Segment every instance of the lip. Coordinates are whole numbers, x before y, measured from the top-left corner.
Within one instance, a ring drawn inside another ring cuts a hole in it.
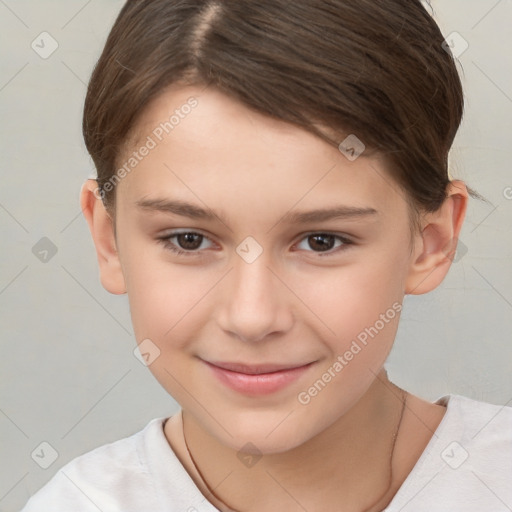
[[[250,395],[267,395],[278,391],[284,388],[299,378],[314,364],[313,362],[301,365],[285,365],[271,364],[249,365],[241,363],[227,362],[212,362],[204,361],[207,366],[211,369],[213,373],[223,384],[240,393]]]

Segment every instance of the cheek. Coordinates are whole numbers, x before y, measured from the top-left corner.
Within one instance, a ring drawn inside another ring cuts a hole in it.
[[[301,391],[297,397],[299,405],[314,416],[323,417],[324,426],[328,425],[353,404],[366,390],[371,384],[387,359],[393,345],[398,327],[403,297],[400,286],[396,284],[398,272],[403,272],[402,264],[396,258],[380,256],[373,258],[326,276],[325,280],[317,284],[313,304],[321,319],[335,334],[326,335],[323,339],[329,355],[308,384]]]
[[[153,250],[152,253],[137,256],[136,252],[129,252],[130,256],[125,260],[124,269],[129,276],[128,285],[128,292],[132,321],[137,341],[146,338],[165,339],[172,335],[173,331],[180,327],[198,307],[210,287],[211,273],[207,275],[196,267],[189,267],[173,264],[167,261],[160,255],[156,257]]]
[[[404,271],[404,259],[401,253],[388,250],[356,255],[345,264],[337,267],[312,267],[295,268],[287,274],[283,268],[283,277],[300,300],[298,301],[290,294],[289,307],[295,307],[300,313],[302,323],[323,323],[325,328],[319,334],[326,335],[330,333],[341,339],[353,338],[363,329],[370,326],[397,301],[401,302],[403,295],[401,275]],[[210,267],[180,265],[166,260],[158,249],[137,253],[136,247],[127,248],[124,269],[128,277],[128,291],[132,320],[137,340],[154,337],[163,340],[170,337],[183,329],[183,325],[190,325],[190,319],[195,317],[195,325],[201,325],[201,311],[205,312],[207,307],[209,317],[220,304],[216,302],[216,285],[224,273],[220,269],[214,270]]]
[[[180,403],[186,403],[189,398],[188,394],[184,389],[190,388],[190,379],[194,366],[194,361],[190,358],[195,352],[197,341],[201,339],[202,322],[209,316],[206,311],[212,299],[205,297],[211,285],[211,279],[192,269],[169,264],[153,258],[150,263],[144,266],[133,264],[127,267],[131,275],[129,294],[130,310],[135,337],[139,343],[143,340],[151,340],[152,351],[157,355],[148,368],[161,385]]]
[[[348,264],[329,269],[317,269],[308,275],[297,275],[293,281],[297,294],[308,308],[326,327],[325,332],[329,332],[342,340],[356,336],[361,330],[374,324],[385,313],[403,301],[403,291],[404,259],[400,252],[391,254],[383,252],[367,255],[359,252]]]

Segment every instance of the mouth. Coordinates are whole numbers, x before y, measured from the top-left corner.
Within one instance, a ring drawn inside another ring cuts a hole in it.
[[[251,365],[242,363],[226,362],[216,362],[202,361],[208,366],[219,381],[231,389],[240,393],[248,395],[265,395],[274,393],[284,388],[302,376],[315,362],[311,362],[305,364],[301,363],[288,365],[276,364],[267,364]]]

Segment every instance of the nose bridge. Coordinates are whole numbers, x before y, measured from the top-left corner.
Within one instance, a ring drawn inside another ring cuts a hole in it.
[[[290,327],[292,317],[288,302],[283,294],[282,284],[268,267],[272,268],[272,264],[269,251],[263,251],[253,259],[245,257],[244,253],[235,255],[234,261],[234,267],[228,278],[228,285],[220,308],[219,323],[224,330],[232,332],[245,341],[257,341],[276,331],[284,331]]]
[[[270,303],[271,289],[275,287],[273,275],[269,269],[270,263],[269,258],[262,255],[252,262],[248,262],[240,258],[236,261],[232,275],[233,285],[233,297],[238,304],[265,303]]]

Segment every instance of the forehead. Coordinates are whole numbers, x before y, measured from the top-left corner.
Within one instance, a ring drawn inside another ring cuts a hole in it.
[[[366,157],[364,153],[358,158],[351,160],[337,148],[302,128],[256,112],[212,87],[196,86],[175,86],[167,90],[145,108],[118,163],[119,168],[131,159],[137,160],[132,172],[120,183],[121,195],[133,202],[154,195],[201,199],[208,204],[222,202],[226,209],[230,204],[266,208],[276,203],[287,209],[300,202],[301,207],[318,207],[320,203],[337,203],[355,206],[397,210],[397,205],[404,206],[404,200],[398,186],[387,172],[383,161],[377,156]],[[142,151],[145,146],[151,149]]]

